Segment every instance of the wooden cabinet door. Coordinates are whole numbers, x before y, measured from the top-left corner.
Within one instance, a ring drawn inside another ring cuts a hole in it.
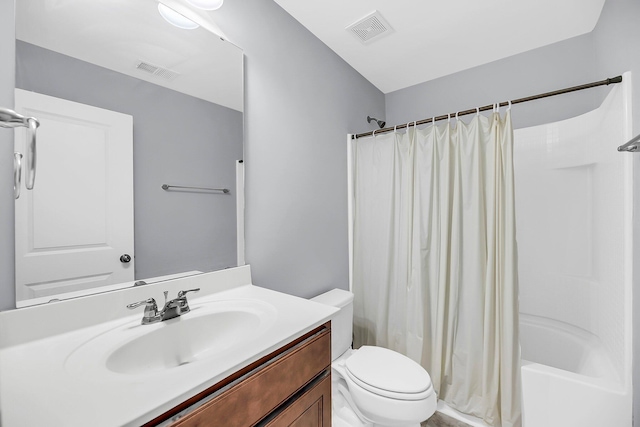
[[[310,389],[293,402],[285,409],[273,419],[264,427],[331,427],[331,376],[327,375]]]

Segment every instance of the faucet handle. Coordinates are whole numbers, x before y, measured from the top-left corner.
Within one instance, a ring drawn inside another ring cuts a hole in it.
[[[178,298],[182,298],[183,297],[189,292],[196,292],[200,291],[200,288],[194,288],[196,289],[186,290],[182,290],[178,292]]]
[[[127,308],[132,309],[145,305],[144,315],[141,323],[144,325],[154,323],[160,320],[159,314],[157,308],[157,304],[154,298],[149,298],[149,299],[137,302],[127,305]]]
[[[153,298],[149,298],[149,299],[129,304],[126,307],[129,309],[134,309],[140,306],[144,305],[153,307],[155,305],[157,310],[157,305],[155,299]]]

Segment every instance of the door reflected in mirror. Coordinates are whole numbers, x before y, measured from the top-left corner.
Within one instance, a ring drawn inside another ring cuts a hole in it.
[[[34,0],[16,3],[16,108],[40,119],[36,187],[16,200],[16,305],[21,306],[130,286],[136,281],[152,282],[181,275],[212,271],[237,265],[243,243],[238,241],[237,207],[243,188],[235,188],[243,154],[243,55],[240,49],[204,28],[185,30],[170,26],[158,13],[157,1],[115,2],[111,0]],[[207,28],[217,28],[215,12],[195,11]],[[179,187],[229,188],[228,193]],[[16,151],[24,150],[22,136],[16,131]],[[179,186],[165,190],[163,184]]]

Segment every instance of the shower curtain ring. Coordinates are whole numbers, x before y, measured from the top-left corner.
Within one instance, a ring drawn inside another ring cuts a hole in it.
[[[508,106],[507,111],[510,111],[511,110],[512,102],[510,99],[508,102]]]
[[[478,117],[480,115],[480,111],[479,107],[476,107],[476,112]]]

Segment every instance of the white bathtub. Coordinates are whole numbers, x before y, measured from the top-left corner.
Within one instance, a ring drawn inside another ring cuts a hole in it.
[[[521,314],[520,325],[520,339],[522,351],[522,380],[524,427],[631,427],[631,395],[628,389],[630,380],[617,378],[609,360],[597,337],[583,330],[551,319]]]
[[[522,369],[523,411],[524,427],[631,427],[632,401],[629,389],[630,379],[624,381],[617,377],[616,372],[608,358],[597,337],[579,328],[557,321],[542,317],[520,314],[520,338],[522,353]],[[487,427],[486,423],[475,417],[460,413],[439,400],[437,411],[466,423],[473,427]]]

